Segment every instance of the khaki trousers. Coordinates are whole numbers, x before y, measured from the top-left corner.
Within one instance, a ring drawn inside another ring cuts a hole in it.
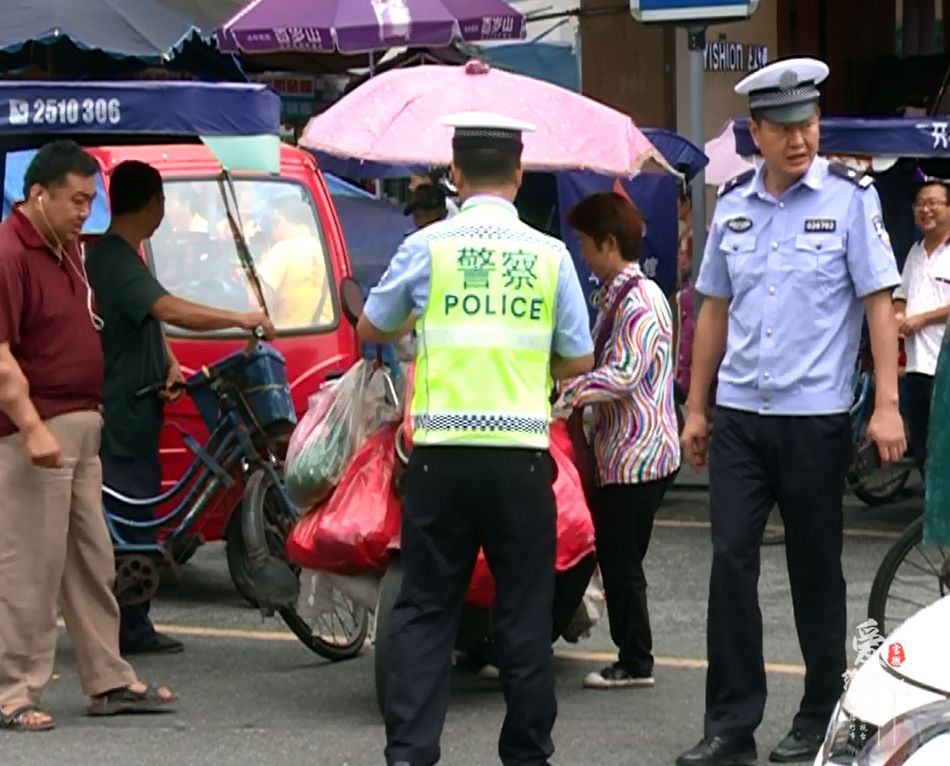
[[[136,682],[134,671],[120,656],[118,647],[119,609],[112,590],[115,574],[113,548],[103,515],[99,453],[102,419],[96,411],[81,411],[55,417],[45,423],[59,443],[64,461],[62,469],[38,468],[31,463],[19,434],[0,438],[0,706],[37,705],[53,671],[57,629],[57,598],[70,634],[83,692],[90,697]]]

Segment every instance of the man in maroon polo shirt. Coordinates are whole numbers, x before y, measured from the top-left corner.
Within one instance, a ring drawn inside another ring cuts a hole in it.
[[[95,314],[79,248],[79,238],[96,192],[97,162],[72,141],[56,141],[41,148],[28,168],[24,184],[25,199],[0,226],[0,537],[0,729],[35,731],[53,728],[53,718],[39,707],[41,694],[53,674],[58,600],[72,641],[83,691],[92,699],[88,713],[98,715],[166,709],[175,697],[166,689],[145,686],[118,653],[119,610],[112,589],[115,574],[112,546],[102,512],[99,448],[102,419],[100,413],[103,359],[97,331],[101,321]]]

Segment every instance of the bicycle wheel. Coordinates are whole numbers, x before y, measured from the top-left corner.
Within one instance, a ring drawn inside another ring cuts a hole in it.
[[[253,581],[251,577],[247,553],[243,536],[242,514],[239,506],[232,513],[227,525],[225,533],[225,546],[227,564],[232,583],[241,596],[247,601],[250,606],[257,608],[258,604],[254,590]]]
[[[875,620],[882,635],[886,635],[914,613],[950,593],[950,548],[935,546],[924,546],[922,542],[923,516],[911,523],[886,554],[875,576],[870,595],[868,609],[868,617]]]
[[[311,616],[304,617],[298,604],[277,610],[284,622],[303,644],[318,655],[335,662],[355,657],[360,651],[366,639],[369,621],[367,610],[330,584],[325,601],[329,607]],[[267,546],[270,555],[286,561],[285,544],[296,515],[286,508],[282,496],[269,473],[260,469],[250,476],[247,483],[243,502],[249,504],[255,512],[263,515]],[[296,575],[300,574],[299,567],[290,565]]]

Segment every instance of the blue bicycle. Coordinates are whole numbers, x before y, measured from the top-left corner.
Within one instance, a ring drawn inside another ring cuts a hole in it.
[[[117,570],[115,592],[121,605],[150,600],[157,592],[162,574],[175,567],[174,550],[192,544],[194,526],[216,495],[239,484],[243,487],[239,524],[230,524],[239,533],[228,537],[228,562],[233,580],[250,595],[265,617],[277,614],[309,649],[334,662],[358,655],[368,631],[368,611],[334,588],[326,608],[308,619],[299,611],[300,571],[288,562],[284,552],[286,540],[298,515],[283,486],[278,441],[289,434],[297,423],[282,355],[273,348],[253,342],[247,350],[237,352],[202,370],[182,384],[208,427],[210,436],[203,446],[185,432],[181,437],[196,458],[177,484],[159,496],[143,499],[130,498],[105,485],[103,489],[104,512],[114,544]],[[181,499],[171,511],[147,521],[131,521],[109,510],[111,499],[133,506],[158,506],[177,497]],[[174,525],[172,531],[160,542],[134,542],[146,531],[153,541],[159,530]],[[139,396],[155,396],[165,385],[163,380],[138,391]]]

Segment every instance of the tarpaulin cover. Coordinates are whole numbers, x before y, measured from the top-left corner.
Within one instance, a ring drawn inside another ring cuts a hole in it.
[[[950,546],[950,430],[946,426],[950,421],[950,326],[942,345],[935,378],[932,398],[931,427],[928,433],[928,439],[923,540],[926,545]]]
[[[280,125],[280,98],[268,86],[253,84],[158,81],[118,82],[75,82],[9,81],[0,83],[0,134],[5,139],[10,136],[95,134],[105,137],[127,135],[166,136],[245,136],[277,133]]]
[[[819,150],[822,154],[862,156],[900,156],[928,158],[945,158],[950,156],[950,116],[928,116],[924,117],[879,118],[822,118],[820,124],[821,133]],[[757,152],[748,129],[748,119],[737,119],[734,125],[737,152],[741,155],[750,156]]]
[[[657,173],[642,173],[633,178],[622,180],[622,190],[636,205],[646,220],[646,231],[641,254],[641,264],[647,276],[653,278],[668,295],[675,291],[677,278],[678,220],[677,216],[678,180],[675,176]],[[579,240],[567,222],[566,217],[572,206],[591,194],[616,190],[617,180],[595,173],[577,171],[557,173],[558,202],[561,218],[561,236],[571,253],[586,295],[595,289],[596,283],[581,257]]]
[[[669,165],[685,175],[686,181],[690,181],[698,173],[709,164],[709,159],[703,151],[690,141],[678,133],[667,129],[657,128],[640,128],[643,133],[663,156]]]
[[[387,200],[371,197],[339,196],[331,190],[331,195],[344,235],[353,275],[363,287],[370,288],[376,285],[388,267],[393,256],[413,226],[412,219],[404,215],[402,207]]]

